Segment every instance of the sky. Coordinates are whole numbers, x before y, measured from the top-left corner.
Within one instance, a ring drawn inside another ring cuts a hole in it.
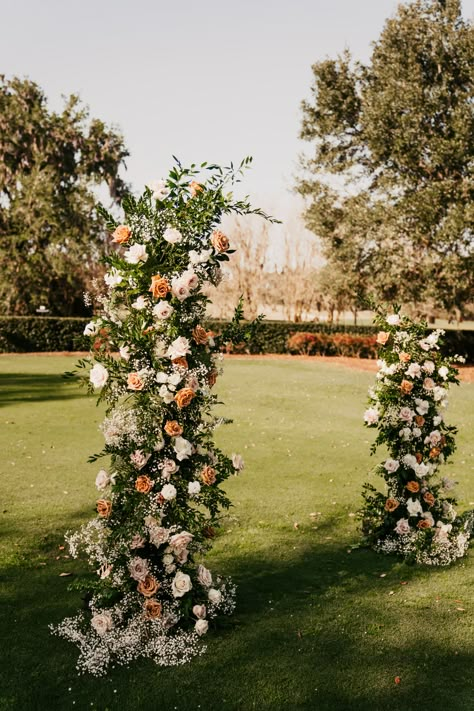
[[[300,103],[309,93],[312,77],[311,64],[326,57],[333,57],[348,47],[357,59],[368,61],[372,43],[378,37],[386,19],[394,13],[398,0],[193,0],[80,0],[2,0],[2,19],[0,33],[0,73],[29,77],[44,89],[53,108],[60,108],[62,95],[78,93],[96,117],[121,129],[131,155],[124,176],[138,192],[148,181],[167,175],[174,153],[185,163],[208,161],[226,164],[252,154],[255,164],[244,180],[244,191],[263,200],[263,206],[287,203],[297,169],[297,158],[306,145],[298,139],[301,116]],[[463,0],[464,16],[474,17],[474,0]]]

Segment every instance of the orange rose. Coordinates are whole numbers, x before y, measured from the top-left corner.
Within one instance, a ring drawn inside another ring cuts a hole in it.
[[[418,451],[415,455],[416,460],[419,465],[423,460],[423,457],[421,453],[419,452]]]
[[[400,387],[401,392],[406,395],[410,393],[412,391],[413,387],[413,383],[409,381],[405,380],[402,380]]]
[[[160,585],[153,576],[147,574],[144,580],[139,582],[137,589],[141,594],[148,598],[153,597],[160,587]]]
[[[165,432],[172,437],[177,437],[183,434],[183,429],[180,424],[176,421],[167,421],[164,427]]]
[[[195,392],[190,388],[181,388],[176,394],[174,398],[179,408],[181,409],[188,406],[191,402],[195,396]]]
[[[162,611],[162,604],[155,599],[149,599],[145,601],[143,606],[146,619],[155,619],[161,617]]]
[[[198,325],[192,330],[192,336],[195,343],[199,345],[203,345],[207,344],[208,340],[208,335],[205,329],[202,326]]]
[[[150,492],[154,484],[154,482],[146,475],[141,475],[136,479],[135,484],[135,488],[139,493],[143,493],[145,494]]]
[[[183,356],[182,356],[172,360],[173,365],[176,365],[186,369],[188,369],[188,363],[187,359]]]
[[[418,427],[422,427],[425,423],[425,419],[423,416],[419,415],[418,415],[415,417],[415,421]]]
[[[399,358],[400,362],[405,363],[409,362],[411,359],[411,355],[408,353],[404,352],[400,352],[399,354]]]
[[[391,512],[395,511],[399,506],[399,502],[396,500],[392,498],[388,498],[385,503],[385,510]]]
[[[127,379],[127,387],[131,390],[138,391],[142,390],[144,386],[144,382],[141,378],[139,374],[134,372],[128,374]]]
[[[438,447],[434,447],[430,450],[429,454],[429,457],[433,459],[437,457],[441,454],[441,449]]]
[[[215,230],[211,235],[211,242],[213,246],[217,252],[226,252],[230,246],[228,238],[224,234],[218,230]]]
[[[131,234],[131,230],[128,226],[124,225],[119,225],[114,231],[112,235],[112,241],[116,243],[121,244],[126,243],[130,238]]]
[[[390,333],[388,332],[380,331],[377,335],[376,339],[376,343],[380,345],[385,345],[389,339],[390,337]]]
[[[168,280],[164,277],[159,276],[161,275],[155,275],[151,277],[151,285],[149,290],[155,298],[165,298],[170,290],[170,286]]]
[[[152,326],[150,326],[148,327],[141,332],[145,335],[154,331],[156,329]]]
[[[207,377],[207,381],[210,387],[212,388],[215,384],[216,383],[218,374],[216,370],[213,370],[208,373]]]
[[[203,483],[207,485],[211,485],[215,483],[216,479],[216,472],[213,468],[209,466],[205,466],[201,472],[200,477]]]
[[[422,519],[417,523],[417,527],[420,529],[432,528],[431,527],[431,523],[426,519]]]
[[[112,504],[110,500],[101,499],[97,501],[96,508],[99,516],[106,518],[110,516],[112,508]]]
[[[203,190],[203,186],[199,183],[195,181],[191,181],[189,185],[190,192],[192,197],[194,197],[200,192]]]
[[[420,490],[420,486],[418,482],[414,481],[410,481],[406,484],[406,488],[412,493],[416,493]]]
[[[423,500],[427,503],[429,507],[432,507],[433,506],[435,502],[435,498],[433,494],[430,492],[426,492],[423,496]]]

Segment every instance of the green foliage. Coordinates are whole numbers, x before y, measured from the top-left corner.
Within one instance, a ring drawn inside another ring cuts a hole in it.
[[[472,162],[474,155],[474,28],[462,18],[459,0],[416,0],[400,5],[395,16],[387,21],[367,66],[353,62],[348,51],[335,60],[329,59],[315,64],[311,100],[303,103],[301,137],[314,145],[314,154],[303,161],[298,190],[311,201],[306,214],[308,227],[321,237],[330,267],[346,277],[347,289],[355,305],[359,297],[371,293],[380,299],[442,308],[461,316],[473,297],[474,256],[471,239],[474,227]]]
[[[53,314],[80,315],[85,313],[82,296],[84,291],[93,289],[93,279],[104,274],[98,262],[105,249],[105,234],[103,222],[95,207],[94,189],[106,185],[113,200],[125,194],[126,187],[118,173],[128,154],[120,134],[97,119],[89,119],[88,112],[75,94],[67,98],[61,113],[53,112],[48,108],[44,91],[30,80],[0,76],[0,296],[5,314],[31,314],[39,305],[47,305]]]

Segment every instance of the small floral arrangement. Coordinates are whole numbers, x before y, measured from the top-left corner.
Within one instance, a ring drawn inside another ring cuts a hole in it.
[[[225,456],[215,445],[211,434],[225,420],[213,417],[212,410],[217,398],[211,391],[221,370],[222,352],[228,342],[250,340],[258,322],[242,324],[242,305],[238,306],[233,320],[218,337],[205,328],[207,299],[202,290],[204,283],[220,285],[222,264],[232,253],[229,240],[219,227],[222,216],[229,212],[265,214],[223,192],[226,185],[237,180],[251,159],[246,159],[237,170],[202,164],[198,170],[209,173],[208,181],[197,182],[198,169],[175,166],[168,178],[149,185],[139,199],[129,196],[123,202],[124,220],[119,224],[102,208],[115,247],[107,258],[106,291],[100,299],[100,314],[87,325],[84,333],[91,337],[93,356],[79,361],[79,374],[90,390],[107,404],[107,415],[101,427],[105,441],[104,449],[89,460],[109,456],[111,466],[99,470],[95,481],[99,494],[96,517],[67,538],[73,558],[84,552],[93,571],[92,578],[75,585],[86,592],[88,610],[53,627],[54,632],[78,645],[80,652],[78,670],[103,675],[111,664],[125,664],[140,657],[152,658],[160,665],[182,664],[204,649],[199,640],[219,615],[233,612],[236,592],[230,580],[212,574],[200,560],[218,529],[220,512],[231,504],[220,485],[231,475],[240,472],[245,464],[239,455]]]
[[[369,406],[364,415],[365,426],[378,429],[378,434],[372,449],[372,455],[379,445],[386,445],[389,457],[374,470],[385,479],[387,493],[383,494],[370,484],[365,484],[364,505],[360,513],[363,533],[369,545],[379,552],[400,554],[408,561],[430,565],[447,565],[466,554],[473,526],[472,512],[461,516],[456,511],[456,500],[451,492],[456,482],[437,476],[439,468],[454,452],[456,428],[446,423],[444,415],[448,402],[449,385],[458,384],[458,372],[453,363],[458,359],[445,359],[441,353],[443,330],[429,331],[427,324],[414,322],[396,308],[389,314],[379,308],[374,321],[380,328],[377,338],[379,353],[377,383],[369,392]]]

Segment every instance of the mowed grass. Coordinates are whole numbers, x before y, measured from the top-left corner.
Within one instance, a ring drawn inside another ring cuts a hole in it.
[[[227,406],[220,411],[235,422],[217,431],[218,442],[227,452],[242,451],[247,465],[243,474],[227,483],[234,504],[207,560],[210,569],[232,575],[238,586],[238,610],[228,626],[209,633],[207,654],[180,668],[159,668],[149,661],[114,669],[107,678],[78,677],[75,670],[76,647],[49,634],[47,625],[75,612],[81,603],[79,595],[66,590],[70,577],[60,577],[61,572],[80,572],[84,564],[67,558],[61,549],[63,533],[91,517],[96,497],[94,479],[98,466],[85,463],[88,455],[102,447],[98,427],[103,412],[73,384],[62,381],[61,373],[72,366],[74,358],[17,356],[0,358],[2,473],[0,483],[1,626],[0,709],[93,709],[128,711],[252,710],[413,710],[422,708],[434,711],[474,709],[473,587],[474,581],[474,554],[449,569],[420,569],[354,546],[359,540],[354,512],[359,508],[361,485],[376,460],[368,456],[372,433],[363,429],[361,416],[373,374],[315,361],[230,359],[217,389]],[[464,384],[453,392],[448,417],[460,427],[458,452],[446,472],[460,480],[459,493],[462,509],[474,501],[474,460],[472,448],[474,385]]]

